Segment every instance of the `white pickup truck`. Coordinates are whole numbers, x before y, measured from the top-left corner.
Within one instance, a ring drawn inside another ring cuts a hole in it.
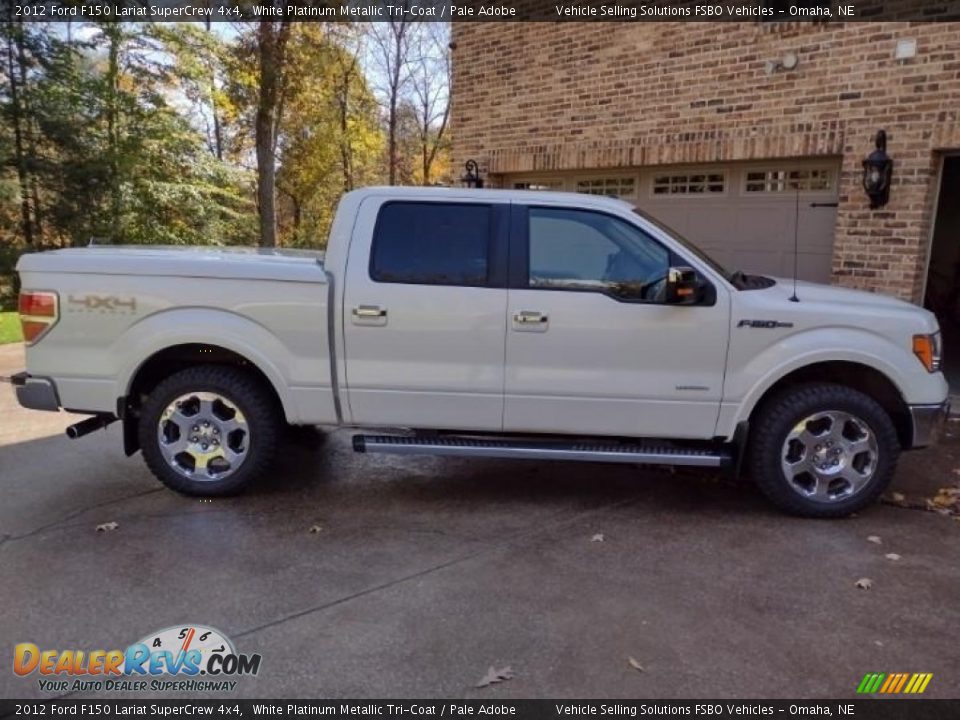
[[[336,213],[326,254],[229,248],[90,247],[24,255],[18,266],[22,282],[20,308],[27,344],[27,369],[12,378],[23,407],[92,414],[67,431],[74,438],[121,419],[126,453],[142,450],[149,468],[166,486],[187,494],[218,495],[237,491],[270,469],[284,424],[354,426],[356,451],[726,467],[746,470],[772,502],[790,513],[821,517],[846,515],[877,499],[891,479],[900,451],[934,443],[948,409],[937,322],[931,313],[894,298],[826,286],[728,272],[691,244],[623,201],[578,194],[420,188],[370,188],[345,194]]]

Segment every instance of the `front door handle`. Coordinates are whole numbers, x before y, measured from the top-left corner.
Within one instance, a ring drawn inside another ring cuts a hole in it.
[[[513,315],[513,325],[515,330],[521,331],[544,332],[548,326],[548,316],[540,312],[534,311],[519,311]]]
[[[387,309],[379,306],[371,305],[360,305],[353,308],[352,315],[354,324],[375,325],[385,325],[387,321]]]

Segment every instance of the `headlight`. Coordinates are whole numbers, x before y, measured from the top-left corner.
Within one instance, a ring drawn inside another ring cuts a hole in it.
[[[913,352],[928,371],[932,373],[941,370],[942,350],[942,338],[940,332],[927,335],[914,335],[912,345]]]

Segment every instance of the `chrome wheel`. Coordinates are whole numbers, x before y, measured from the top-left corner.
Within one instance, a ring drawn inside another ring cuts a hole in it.
[[[164,459],[173,470],[193,480],[221,480],[235,473],[246,459],[249,450],[250,434],[247,420],[234,402],[219,394],[211,392],[197,392],[182,395],[169,404],[161,415],[157,430],[159,448]]]
[[[810,415],[796,424],[788,434],[781,451],[781,467],[790,487],[796,492],[809,499],[828,503],[847,499],[856,494],[868,484],[876,471],[879,457],[878,444],[875,434],[863,420],[849,413],[838,411],[826,411]]]

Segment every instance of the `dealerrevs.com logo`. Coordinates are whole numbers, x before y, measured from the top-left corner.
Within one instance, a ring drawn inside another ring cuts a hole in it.
[[[261,663],[261,654],[238,654],[232,641],[216,629],[200,625],[184,625],[165,629],[147,636],[123,650],[42,649],[34,643],[25,642],[15,645],[13,668],[15,674],[22,677],[37,676],[39,689],[46,692],[101,691],[113,692],[150,691],[233,691],[237,684],[236,676],[257,676]]]

